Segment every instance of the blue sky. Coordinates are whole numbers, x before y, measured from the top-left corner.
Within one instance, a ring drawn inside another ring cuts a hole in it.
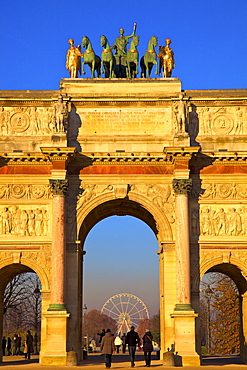
[[[58,90],[61,78],[70,77],[65,67],[65,57],[68,47],[68,39],[73,38],[76,45],[80,44],[82,36],[87,35],[92,42],[96,54],[101,55],[100,37],[103,33],[109,39],[111,46],[119,33],[119,27],[125,28],[125,35],[131,35],[133,23],[137,23],[137,33],[140,37],[139,52],[143,56],[150,36],[157,35],[160,45],[164,45],[168,36],[172,41],[171,46],[174,52],[176,65],[172,75],[181,79],[183,89],[245,89],[247,85],[247,0],[178,0],[174,1],[158,0],[153,2],[146,0],[105,1],[53,0],[0,0],[1,17],[0,28],[0,45],[1,51],[0,90]],[[89,309],[95,308],[100,309],[105,301],[114,294],[126,292],[138,296],[146,303],[151,314],[157,314],[159,305],[157,242],[153,233],[143,222],[129,217],[114,217],[101,221],[88,235],[85,247],[87,253],[85,257],[85,302]],[[90,78],[88,67],[85,78]]]

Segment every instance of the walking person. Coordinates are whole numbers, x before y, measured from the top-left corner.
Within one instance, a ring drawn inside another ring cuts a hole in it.
[[[112,357],[112,355],[114,351],[114,337],[111,333],[110,329],[107,329],[106,333],[103,337],[101,342],[100,349],[104,355],[105,357],[105,368],[108,369],[111,367]]]
[[[2,341],[2,355],[5,356],[5,352],[7,343],[7,341],[5,337],[6,336],[3,336]]]
[[[102,340],[105,335],[105,328],[104,330],[103,328],[101,333],[98,333],[96,334],[100,336],[99,341],[99,345],[102,341]]]
[[[130,354],[131,367],[134,367],[135,365],[134,361],[135,359],[136,344],[137,345],[139,345],[140,341],[140,339],[138,333],[134,331],[134,326],[131,326],[131,330],[127,333],[126,340],[126,344],[128,344],[129,356]]]
[[[142,339],[143,340],[143,344],[144,358],[146,365],[146,367],[150,367],[151,361],[151,354],[153,350],[153,346],[152,341],[153,341],[153,337],[149,329],[147,329],[145,334]]]
[[[124,332],[122,338],[121,336],[122,344],[122,353],[125,353],[126,351],[126,335]]]
[[[11,354],[11,339],[9,336],[7,339],[7,355],[10,356]]]
[[[30,330],[28,330],[27,333],[26,337],[27,353],[27,357],[25,358],[30,359],[31,352],[32,353],[34,352],[33,343],[33,337],[30,332]]]
[[[21,353],[20,349],[21,347],[21,338],[20,334],[17,334],[16,343],[16,355],[20,355]]]
[[[119,335],[117,335],[114,342],[116,349],[116,353],[119,353],[120,346],[122,345],[122,341]]]

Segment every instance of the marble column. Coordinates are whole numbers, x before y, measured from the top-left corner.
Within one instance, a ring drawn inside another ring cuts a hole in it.
[[[190,191],[192,184],[192,179],[173,179],[173,187],[175,194],[175,203],[176,225],[176,289],[177,289],[175,310],[191,310],[190,291],[190,254],[189,231],[189,222],[188,199],[188,195]]]
[[[66,243],[65,234],[65,196],[67,192],[68,186],[68,180],[50,179],[50,184],[52,191],[53,195],[52,210],[52,263],[51,286],[51,302],[48,311],[54,310],[56,311],[65,310],[64,300],[65,286],[65,247]]]

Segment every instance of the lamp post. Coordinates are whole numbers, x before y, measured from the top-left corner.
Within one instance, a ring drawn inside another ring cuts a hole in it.
[[[83,334],[84,342],[84,346],[86,346],[87,351],[88,349],[88,337],[86,333],[84,331],[84,316],[86,312],[87,308],[87,306],[88,305],[84,304],[82,309],[83,311]]]
[[[37,354],[38,354],[38,345],[39,335],[40,329],[39,331],[40,319],[39,320],[40,312],[40,299],[41,293],[38,284],[38,282],[34,291],[35,301],[35,325],[34,344],[34,353]]]
[[[205,293],[207,301],[207,352],[210,356],[211,352],[211,322],[210,307],[210,303],[212,292],[212,291],[209,285],[208,284],[207,290],[206,288]]]

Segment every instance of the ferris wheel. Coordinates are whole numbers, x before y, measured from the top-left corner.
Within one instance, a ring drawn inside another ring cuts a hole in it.
[[[132,325],[136,328],[140,319],[145,319],[145,318],[149,319],[149,313],[147,308],[143,301],[134,295],[126,293],[122,293],[113,296],[105,302],[100,312],[109,316],[117,322],[118,326],[118,333],[122,334],[127,333]]]

